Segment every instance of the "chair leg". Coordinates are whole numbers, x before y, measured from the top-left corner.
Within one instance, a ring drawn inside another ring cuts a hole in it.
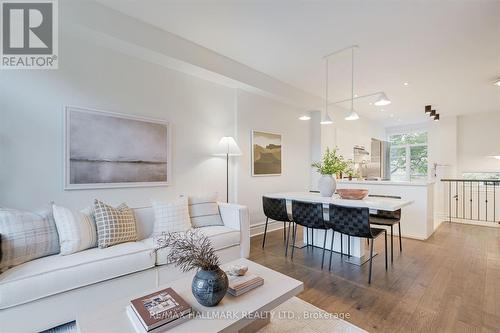
[[[269,218],[266,217],[266,220],[264,233],[262,247],[263,249],[265,245],[267,231],[268,223]]]
[[[390,226],[391,232],[391,237],[390,241],[391,249],[391,264],[393,261],[393,225]]]
[[[314,230],[315,229],[311,228],[311,237],[312,247],[312,251],[314,251]]]
[[[295,243],[297,230],[297,224],[295,223],[293,231],[293,239],[292,248],[291,259],[293,260],[294,251],[295,247]]]
[[[351,257],[351,253],[350,240],[350,235],[348,235],[348,256]]]
[[[341,232],[340,236],[341,244],[341,257],[343,257],[343,235]]]
[[[286,242],[286,222],[283,222],[283,241]]]
[[[384,234],[385,248],[385,268],[387,271],[388,267],[388,261],[387,244],[387,232],[388,231],[384,230]]]
[[[325,229],[324,232],[324,238],[323,249],[322,260],[321,269],[323,269],[324,264],[324,260],[326,244],[327,232],[329,230]]]
[[[402,244],[401,231],[400,222],[398,223],[399,233],[399,238],[400,252],[402,251]]]
[[[369,278],[368,283],[371,284],[372,269],[373,251],[373,245],[374,243],[373,238],[370,243],[370,250],[369,273]]]
[[[293,226],[293,222],[289,222],[288,230],[287,235],[286,244],[285,253],[285,257],[287,257],[287,254],[289,246],[290,230]]]
[[[332,232],[331,247],[330,252],[329,267],[329,271],[331,270],[332,256],[333,251],[334,239],[335,233],[333,229],[332,228]]]

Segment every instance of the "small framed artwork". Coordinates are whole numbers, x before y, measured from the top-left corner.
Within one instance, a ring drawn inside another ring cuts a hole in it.
[[[104,188],[155,186],[162,186],[169,185],[171,181],[171,130],[168,123],[161,120],[71,106],[67,106],[64,111],[65,135],[64,168],[64,182],[66,190]]]
[[[252,176],[278,176],[282,174],[282,135],[280,134],[254,130],[252,133]]]

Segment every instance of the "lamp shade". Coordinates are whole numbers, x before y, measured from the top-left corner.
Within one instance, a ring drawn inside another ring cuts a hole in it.
[[[233,137],[222,137],[219,142],[216,148],[216,151],[214,155],[219,156],[227,156],[225,155],[233,156],[237,156],[242,155],[241,151]]]
[[[332,119],[331,118],[328,114],[326,111],[322,118],[320,124],[323,125],[328,125],[333,123]]]
[[[353,110],[351,110],[348,115],[343,119],[348,120],[357,120],[359,119],[359,115]]]
[[[389,100],[384,92],[381,92],[379,95],[379,97],[375,103],[374,104],[374,105],[379,106],[383,106],[391,104],[391,101]]]

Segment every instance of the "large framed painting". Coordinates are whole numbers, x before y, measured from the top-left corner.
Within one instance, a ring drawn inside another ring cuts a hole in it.
[[[253,130],[252,133],[252,176],[277,176],[282,174],[282,135],[280,134],[258,131]]]
[[[118,187],[163,186],[168,185],[171,181],[171,130],[167,122],[159,120],[130,115],[77,107],[67,106],[64,113],[65,117],[65,149],[64,166],[65,189],[114,188]]]

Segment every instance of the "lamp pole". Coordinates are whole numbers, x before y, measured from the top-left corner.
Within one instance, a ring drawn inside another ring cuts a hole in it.
[[[226,197],[227,201],[225,202],[229,203],[229,153],[226,153]]]

